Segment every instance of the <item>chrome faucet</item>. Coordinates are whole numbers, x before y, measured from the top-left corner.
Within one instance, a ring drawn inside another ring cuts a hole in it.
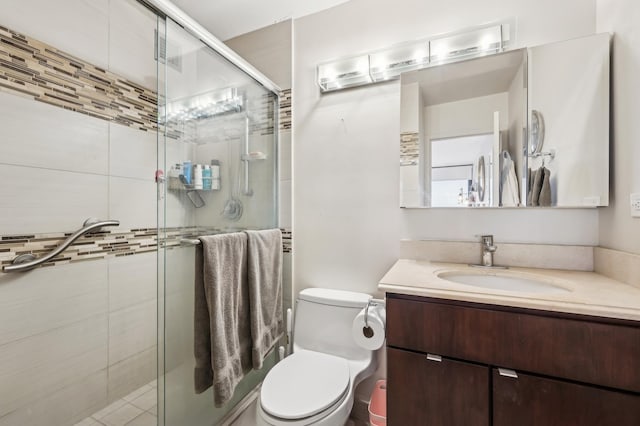
[[[489,267],[493,267],[493,255],[497,248],[494,244],[493,239],[493,235],[481,235],[481,252],[482,266]]]

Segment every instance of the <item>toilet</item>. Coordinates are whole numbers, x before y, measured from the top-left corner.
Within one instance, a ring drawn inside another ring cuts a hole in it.
[[[343,426],[348,419],[353,405],[355,387],[365,378],[372,374],[377,369],[374,351],[361,348],[356,344],[352,335],[352,324],[357,314],[372,300],[369,294],[318,288],[312,288],[301,291],[297,300],[293,333],[293,353],[274,366],[267,375],[262,385],[257,405],[257,424],[275,426]]]

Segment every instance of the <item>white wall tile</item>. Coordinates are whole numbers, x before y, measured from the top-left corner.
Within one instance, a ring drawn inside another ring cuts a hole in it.
[[[107,68],[108,64],[108,2],[101,0],[60,0],[52,1],[26,0],[2,0],[2,25],[51,45],[59,49],[100,67]]]
[[[73,231],[81,227],[85,219],[91,217],[108,218],[107,199],[107,177],[103,176],[8,165],[0,165],[0,186],[0,234],[14,234]]]
[[[192,143],[187,143],[180,140],[173,139],[169,138],[165,138],[166,142],[166,169],[169,170],[170,166],[177,163],[182,164],[185,160],[189,159],[193,159],[195,155],[196,145]]]
[[[108,367],[108,396],[110,402],[118,399],[156,378],[157,372],[157,348],[153,347],[134,355]]]
[[[194,299],[193,286],[181,293],[174,293],[166,297],[165,311],[167,320],[165,326],[165,365],[168,371],[186,362],[190,362],[193,357],[194,331],[193,320],[194,314],[193,301]]]
[[[121,407],[105,416],[100,419],[100,423],[102,423],[108,426],[124,426],[128,424],[132,420],[144,412],[140,409],[132,405],[127,403]]]
[[[2,140],[0,147],[0,162],[4,164],[20,165],[98,174],[107,174],[108,156],[107,122],[102,120],[23,97],[0,91],[0,133]]]
[[[0,274],[0,346],[16,340],[21,339],[71,324],[99,314],[107,314],[107,261],[97,260],[37,269],[28,273]]]
[[[182,246],[180,247],[166,251],[166,269],[166,285],[165,290],[167,295],[178,292],[183,292],[188,290],[192,291],[194,284],[195,247],[191,246]]]
[[[158,421],[157,416],[151,414],[147,412],[141,414],[128,423],[127,422],[127,426],[156,426]]]
[[[18,409],[0,418],[0,426],[67,426],[95,412],[107,403],[107,370],[105,369],[91,374],[64,388],[47,394],[40,399],[29,405]]]
[[[0,386],[0,417],[15,410],[35,402],[107,367],[107,315],[97,315],[88,319],[38,335],[0,346],[0,383],[12,385],[10,386]]]
[[[110,177],[109,194],[109,206],[110,218],[115,219],[120,221],[120,228],[125,229],[129,229],[155,227],[157,223],[157,190],[156,183],[152,180],[143,180],[127,178],[114,177]]]
[[[156,327],[157,325],[157,304],[155,300],[151,300],[109,314],[109,365],[112,365],[156,345],[157,337]]]
[[[114,176],[143,179],[146,180],[154,180],[155,172],[157,168],[157,132],[145,131],[125,126],[115,123],[109,123],[109,156],[110,160],[109,169],[109,175]]]
[[[157,16],[147,8],[135,0],[120,0],[109,2],[110,29],[109,34],[109,70],[150,89],[157,90],[157,64],[154,58],[154,31],[157,26]]]
[[[109,311],[112,312],[147,301],[154,300],[157,298],[157,279],[156,281],[157,255],[156,251],[132,256],[115,257],[108,260],[109,282]]]

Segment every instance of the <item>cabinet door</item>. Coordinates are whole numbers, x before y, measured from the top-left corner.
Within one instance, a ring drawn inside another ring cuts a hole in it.
[[[426,355],[387,347],[387,413],[389,426],[483,426],[489,424],[489,376],[490,372],[488,367],[446,359],[439,361],[428,359]]]
[[[495,368],[493,374],[493,426],[640,426],[640,396],[557,380],[526,375],[519,373],[517,378],[501,376]]]

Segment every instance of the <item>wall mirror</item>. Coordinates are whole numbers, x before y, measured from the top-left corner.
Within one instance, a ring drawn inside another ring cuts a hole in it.
[[[459,62],[430,67],[401,74],[401,99],[400,206],[409,207],[591,207],[608,205],[609,171],[609,34],[600,34],[529,48],[518,49]]]

